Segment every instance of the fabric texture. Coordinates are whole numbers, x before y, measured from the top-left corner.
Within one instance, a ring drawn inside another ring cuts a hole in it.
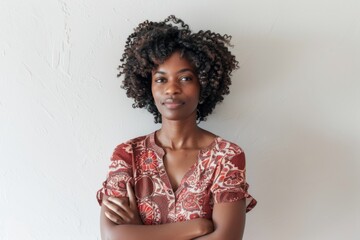
[[[155,143],[155,132],[148,135],[136,138],[121,144],[116,147],[112,156],[107,179],[103,182],[103,186],[97,193],[97,200],[101,206],[103,195],[119,197],[127,197],[126,184],[129,180],[134,188],[140,215],[144,224],[161,224],[188,220],[201,217],[211,219],[214,204],[218,203],[238,201],[245,198],[248,212],[258,203],[247,191],[249,186],[246,181],[245,172],[245,155],[241,148],[235,144],[218,137],[214,139],[211,145],[199,151],[197,162],[192,166],[184,176],[175,192],[173,190],[163,162],[164,150]]]

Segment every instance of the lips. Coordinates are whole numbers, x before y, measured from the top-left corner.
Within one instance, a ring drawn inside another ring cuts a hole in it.
[[[183,104],[184,106],[184,102],[180,100],[171,98],[169,98],[165,99],[162,103],[162,105],[166,106],[169,109],[176,109],[182,106]]]

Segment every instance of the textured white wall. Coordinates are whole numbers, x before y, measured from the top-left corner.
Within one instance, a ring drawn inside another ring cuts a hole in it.
[[[354,240],[360,237],[360,152],[360,4],[358,0],[270,0],[266,1],[254,0],[220,1],[214,0],[156,1],[138,0],[126,1],[64,0],[52,1],[30,0],[0,0],[0,239],[34,239],[38,240],[59,239],[99,239],[99,209],[94,195],[105,177],[109,158],[115,145],[129,138],[150,132],[157,128],[149,114],[142,110],[133,110],[115,75],[126,37],[139,22],[146,19],[161,20],[170,14],[175,14],[185,20],[195,30],[208,29],[233,35],[234,52],[241,64],[241,69],[234,74],[232,92],[203,126],[216,133],[241,145],[247,152],[248,178],[251,192],[259,201],[258,206],[248,215],[245,239],[304,240]]]

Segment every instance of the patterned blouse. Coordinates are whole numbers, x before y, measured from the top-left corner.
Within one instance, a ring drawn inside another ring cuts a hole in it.
[[[211,219],[214,203],[233,202],[246,198],[246,212],[250,211],[258,202],[247,192],[248,186],[245,177],[245,155],[241,148],[235,144],[218,137],[215,138],[211,145],[199,151],[198,160],[188,171],[184,176],[175,192],[173,190],[163,162],[164,150],[155,143],[155,132],[149,135],[135,138],[117,146],[112,156],[107,178],[104,182],[102,187],[97,193],[97,199],[100,205],[104,194],[108,196],[127,197],[126,184],[129,180],[134,185],[134,189],[140,215],[144,224],[161,224],[188,220],[201,217]]]

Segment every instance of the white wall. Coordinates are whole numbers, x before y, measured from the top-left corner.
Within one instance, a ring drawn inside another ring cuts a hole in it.
[[[194,30],[207,29],[233,35],[234,52],[242,68],[234,74],[232,92],[203,126],[220,135],[241,145],[246,151],[250,191],[259,201],[258,206],[248,214],[245,239],[304,240],[354,240],[360,237],[360,163],[360,2],[356,0],[254,0],[222,1],[213,0],[153,1],[142,0],[120,1],[79,1],[1,0],[0,5],[0,239],[99,239],[98,206],[94,195],[105,177],[109,158],[115,145],[129,138],[150,132],[157,128],[150,114],[142,110],[133,110],[120,85],[116,68],[121,56],[126,37],[139,22],[146,19],[161,20],[170,14],[175,14],[185,20]]]

